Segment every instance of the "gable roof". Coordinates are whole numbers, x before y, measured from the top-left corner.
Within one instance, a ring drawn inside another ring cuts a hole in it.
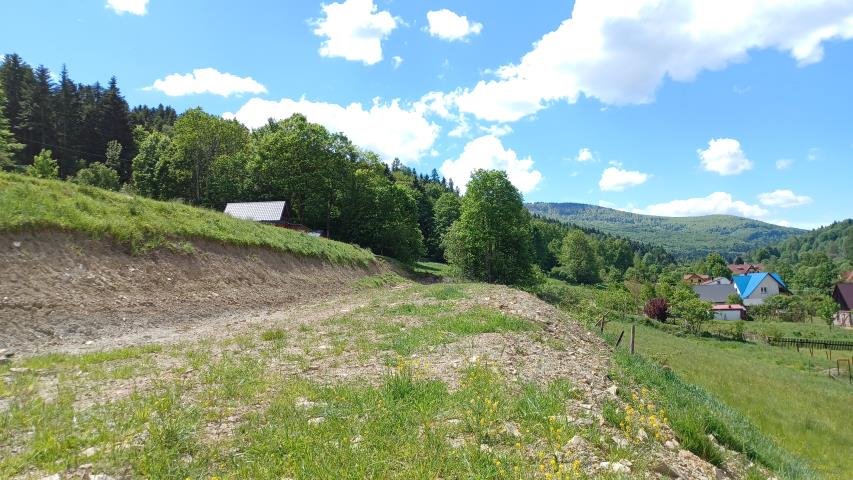
[[[748,298],[766,277],[770,276],[774,280],[786,291],[787,287],[780,277],[778,273],[759,272],[742,275],[733,275],[733,281],[742,298]]]
[[[737,292],[732,284],[716,284],[698,285],[691,287],[701,300],[713,303],[723,303],[728,302],[728,296],[733,294],[737,295]]]
[[[240,219],[250,220],[264,222],[277,222],[281,221],[284,215],[286,201],[269,201],[265,202],[246,202],[228,203],[225,208],[224,213]]]
[[[694,278],[700,279],[703,280],[710,280],[711,278],[710,276],[705,274],[688,273],[683,275],[683,280],[688,280]]]
[[[734,274],[747,274],[752,270],[755,272],[762,272],[764,269],[764,265],[760,263],[746,263],[742,264],[729,264],[728,267],[730,271]]]
[[[832,296],[839,304],[842,310],[853,310],[853,283],[840,283],[836,285]]]

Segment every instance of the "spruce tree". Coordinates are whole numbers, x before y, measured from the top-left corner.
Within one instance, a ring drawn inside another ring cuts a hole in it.
[[[98,151],[105,151],[108,143],[115,140],[122,145],[123,149],[119,165],[117,169],[122,182],[126,182],[131,176],[131,158],[136,153],[131,151],[134,144],[130,125],[128,104],[122,96],[118,87],[116,78],[112,77],[100,103],[99,133],[104,144]]]
[[[23,61],[19,55],[15,54],[7,54],[0,66],[0,84],[4,87],[6,95],[5,105],[5,113],[9,123],[9,127],[13,134],[20,140],[22,133],[19,123],[20,114],[26,91],[29,89],[33,81],[33,72],[31,67]]]
[[[5,113],[6,99],[2,85],[0,85],[0,170],[9,169],[15,165],[14,157],[16,153],[22,149],[23,145],[17,143],[10,129],[10,125]]]
[[[56,153],[60,166],[60,177],[64,178],[72,174],[76,164],[75,160],[80,150],[80,138],[82,117],[81,112],[81,103],[77,87],[69,76],[67,68],[63,65],[59,84],[55,96],[55,126],[57,149]]]
[[[22,134],[21,140],[26,144],[25,156],[34,156],[43,149],[47,148],[55,143],[53,127],[54,123],[54,114],[52,96],[53,84],[51,80],[49,71],[45,66],[40,66],[35,70],[33,82],[24,93],[24,99],[18,117]]]

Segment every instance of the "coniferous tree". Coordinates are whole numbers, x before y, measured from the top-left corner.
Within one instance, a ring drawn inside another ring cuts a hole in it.
[[[23,148],[22,144],[17,143],[10,129],[10,124],[5,114],[5,110],[6,100],[4,91],[2,85],[0,85],[0,170],[9,169],[15,165],[14,158],[15,154]]]
[[[9,123],[9,130],[20,140],[22,132],[20,128],[19,119],[26,91],[28,90],[33,80],[33,72],[31,67],[23,61],[19,55],[15,54],[9,54],[4,57],[2,65],[0,65],[0,84],[5,90],[6,96],[5,105],[5,113]],[[19,163],[23,163],[23,153],[18,154]]]
[[[22,136],[21,140],[26,144],[25,152],[26,156],[33,156],[42,150],[55,144],[54,131],[54,113],[52,97],[53,82],[50,77],[50,72],[45,66],[39,66],[35,71],[33,80],[24,93],[24,97],[18,117]]]
[[[55,94],[55,133],[57,148],[57,155],[60,166],[60,177],[64,178],[72,174],[76,164],[75,159],[79,156],[80,148],[81,121],[82,121],[80,98],[78,92],[77,85],[70,79],[67,68],[63,65],[60,77],[60,81]]]
[[[98,151],[105,151],[108,143],[115,140],[122,146],[124,151],[121,156],[117,170],[121,181],[125,182],[130,178],[133,141],[133,137],[129,119],[129,106],[121,94],[115,77],[111,77],[108,87],[104,93],[100,105],[99,126],[98,130],[104,145]]]

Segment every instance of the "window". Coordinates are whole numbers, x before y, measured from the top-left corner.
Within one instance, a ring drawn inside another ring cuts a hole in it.
[[[761,293],[767,293],[767,287],[761,287]]]

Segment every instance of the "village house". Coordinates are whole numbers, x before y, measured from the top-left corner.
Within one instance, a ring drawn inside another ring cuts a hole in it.
[[[765,299],[783,293],[790,293],[787,287],[780,276],[776,273],[761,272],[741,275],[736,275],[732,278],[734,286],[746,306],[763,304]]]
[[[716,277],[708,281],[702,283],[702,285],[719,285],[732,284],[731,280],[725,277]]]
[[[709,275],[690,273],[683,275],[682,281],[690,285],[699,285],[712,279]]]
[[[840,283],[835,286],[832,295],[833,299],[839,304],[839,310],[836,314],[832,324],[839,326],[853,327],[853,283]]]
[[[764,272],[764,265],[760,263],[746,263],[742,264],[731,264],[727,265],[727,266],[733,275],[745,275],[747,274]]]

